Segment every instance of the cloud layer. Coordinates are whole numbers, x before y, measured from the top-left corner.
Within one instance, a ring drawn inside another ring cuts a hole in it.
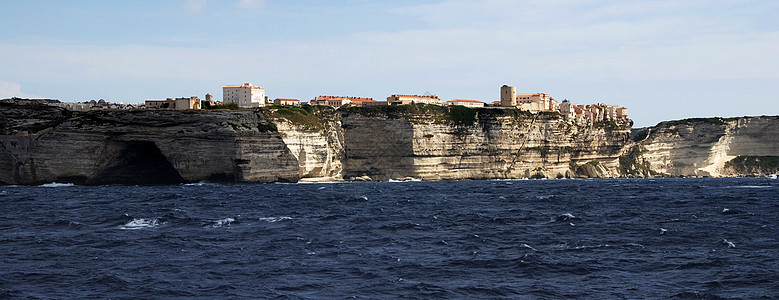
[[[95,95],[95,84],[110,88],[126,101],[140,101],[147,97],[171,97],[210,92],[218,96],[221,84],[251,82],[265,86],[271,97],[296,97],[305,100],[320,94],[344,94],[381,98],[393,93],[436,93],[445,98],[468,98],[489,101],[496,100],[500,84],[513,84],[522,92],[547,92],[558,98],[568,98],[585,103],[604,101],[631,107],[633,117],[646,124],[664,119],[701,113],[728,114],[699,109],[715,102],[737,97],[739,88],[748,88],[767,94],[773,89],[747,82],[779,82],[779,60],[774,58],[779,49],[779,31],[776,22],[759,18],[777,9],[777,5],[760,1],[586,1],[553,0],[547,1],[455,0],[406,5],[365,5],[342,8],[322,8],[303,5],[288,6],[264,1],[235,1],[235,13],[202,0],[187,0],[181,6],[189,14],[201,14],[204,28],[238,26],[240,34],[232,35],[231,30],[169,37],[174,41],[184,38],[200,46],[155,44],[133,41],[111,45],[58,40],[44,45],[0,40],[0,57],[14,57],[2,60],[0,78],[27,85],[36,82],[55,82],[80,96],[64,94],[63,98],[111,98],[111,95]],[[779,113],[777,101],[742,99],[749,106],[762,106]],[[343,24],[343,34],[316,31],[329,22]],[[363,21],[372,18],[407,24],[405,28],[383,29],[391,23],[373,24]],[[672,113],[654,108],[659,103],[677,103],[687,101]],[[298,14],[306,16],[273,23],[265,19],[280,15],[291,16]],[[240,9],[258,9],[259,14],[239,15]],[[722,82],[733,84],[734,91],[718,89]],[[355,11],[366,14],[351,24]],[[306,38],[279,34],[294,29],[293,33]],[[316,15],[317,9],[328,9],[325,16]],[[707,95],[705,99],[695,99],[695,95]],[[55,90],[40,93],[57,94]],[[688,83],[678,87],[675,82]]]

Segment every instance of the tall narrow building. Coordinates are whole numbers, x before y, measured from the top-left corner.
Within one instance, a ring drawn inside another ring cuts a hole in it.
[[[501,88],[501,106],[506,107],[516,107],[517,105],[516,92],[516,87],[505,85],[504,84]]]

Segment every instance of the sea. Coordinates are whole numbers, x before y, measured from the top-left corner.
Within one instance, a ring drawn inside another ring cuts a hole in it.
[[[48,299],[422,299],[779,299],[779,180],[769,178],[685,179],[625,179],[324,183],[222,185],[206,183],[154,186],[81,186],[53,183],[40,186],[0,186],[0,298]]]

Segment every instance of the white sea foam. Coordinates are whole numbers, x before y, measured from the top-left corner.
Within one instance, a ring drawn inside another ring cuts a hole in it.
[[[71,187],[75,185],[71,183],[61,183],[51,182],[53,183],[44,184],[39,187],[43,187],[52,188],[61,187]]]
[[[299,182],[293,183],[291,183],[277,182],[273,184],[326,184],[335,184],[344,183],[344,181],[328,180],[321,180],[317,178],[303,178],[298,181]]]
[[[121,226],[120,229],[127,230],[137,230],[141,229],[158,227],[160,224],[158,219],[136,218],[126,224]]]
[[[388,182],[420,182],[423,180],[418,178],[406,177],[408,178],[398,179],[389,179]]]
[[[722,243],[723,245],[727,245],[728,248],[734,248],[736,247],[734,243],[731,242],[726,239],[723,239]]]
[[[226,219],[222,219],[215,221],[212,227],[216,228],[226,226],[228,226],[234,222],[235,222],[235,219],[233,218],[224,218]]]
[[[723,188],[738,188],[753,189],[757,189],[772,188],[772,186],[762,186],[750,185],[747,185],[743,186],[727,186]]]
[[[526,248],[536,251],[536,249],[531,246],[527,245],[529,244],[522,243],[524,244],[520,244],[519,247]]]
[[[264,221],[271,223],[273,223],[286,220],[292,220],[292,218],[291,217],[283,216],[281,217],[263,217],[259,218],[259,220]]]
[[[386,182],[396,183],[413,182],[419,182],[423,181],[422,179],[414,178],[406,178],[404,179],[390,179]]]
[[[660,229],[660,233],[661,235],[666,233],[667,231],[667,229],[661,228]]]

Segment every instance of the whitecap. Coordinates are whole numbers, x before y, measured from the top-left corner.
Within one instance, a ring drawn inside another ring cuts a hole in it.
[[[666,233],[667,231],[667,229],[661,228],[660,229],[660,233],[661,235]]]
[[[422,180],[422,179],[410,177],[405,177],[407,178],[397,179],[389,179],[388,182],[421,182]]]
[[[725,188],[742,188],[755,189],[772,188],[772,186],[760,186],[750,185],[747,185],[743,186],[730,186]]]
[[[121,226],[120,229],[129,230],[137,230],[147,228],[151,228],[158,227],[160,224],[158,219],[151,219],[141,218],[139,219],[134,219],[126,224]]]
[[[216,220],[212,226],[212,227],[216,228],[226,226],[228,226],[234,222],[235,222],[235,219],[233,218],[224,218],[226,219]]]
[[[51,182],[53,183],[44,184],[39,187],[43,187],[52,188],[59,187],[69,187],[76,186],[72,183],[61,183]]]
[[[734,248],[736,247],[734,243],[731,242],[726,239],[723,239],[722,242],[723,245],[727,245],[728,248]]]
[[[524,244],[520,244],[519,247],[531,249],[531,250],[536,251],[536,249],[531,246],[527,244],[523,243]]]
[[[577,246],[571,249],[578,250],[594,249],[603,248],[609,248],[612,246],[608,244],[601,244],[603,245],[587,246]]]
[[[286,220],[292,220],[292,218],[291,217],[283,216],[281,217],[263,217],[259,218],[259,220],[264,221],[271,223],[273,223]]]

